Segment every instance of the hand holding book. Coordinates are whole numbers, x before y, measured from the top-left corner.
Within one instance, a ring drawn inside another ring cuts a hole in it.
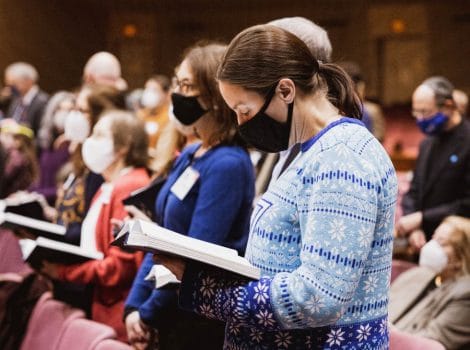
[[[260,278],[260,270],[243,257],[239,256],[236,250],[214,244],[180,234],[162,227],[152,222],[148,222],[140,220],[130,220],[125,223],[115,241],[111,244],[127,249],[133,249],[147,251],[157,255],[157,260],[167,267],[176,277],[177,279],[181,279],[185,270],[185,264],[187,259],[193,260],[248,277],[256,280]]]
[[[162,265],[174,274],[177,279],[177,280],[181,281],[186,267],[186,263],[184,259],[174,256],[167,255],[163,254],[156,254],[153,258],[155,263],[157,263]]]

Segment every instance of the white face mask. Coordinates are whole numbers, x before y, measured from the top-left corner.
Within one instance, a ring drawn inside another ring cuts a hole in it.
[[[65,120],[64,129],[64,135],[67,140],[76,142],[83,143],[90,133],[90,124],[87,117],[81,112],[73,110],[69,112]]]
[[[428,242],[421,248],[419,260],[419,265],[423,267],[427,267],[437,273],[443,272],[448,263],[448,259],[447,255],[442,247],[436,240],[433,239]]]
[[[54,125],[57,130],[62,131],[64,130],[65,124],[66,119],[69,113],[69,111],[63,110],[59,110],[54,114],[53,119]]]
[[[147,108],[154,108],[158,106],[161,103],[162,97],[161,95],[153,90],[147,89],[145,89],[143,93],[141,99],[141,105]]]
[[[94,173],[101,174],[113,163],[116,158],[114,151],[114,146],[112,140],[107,138],[98,138],[90,137],[85,140],[82,146],[82,152],[83,160],[86,166]]]
[[[179,132],[186,136],[190,136],[194,135],[194,128],[191,124],[187,126],[178,121],[176,117],[173,112],[173,107],[172,103],[169,107],[168,115],[170,121],[175,127]]]

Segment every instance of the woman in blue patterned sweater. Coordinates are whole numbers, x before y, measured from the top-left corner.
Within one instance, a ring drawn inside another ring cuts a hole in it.
[[[397,185],[394,168],[385,151],[359,120],[361,113],[360,102],[346,73],[334,64],[322,64],[315,59],[302,41],[284,30],[268,25],[250,27],[233,39],[218,70],[219,88],[227,104],[236,112],[241,135],[260,150],[278,152],[299,143],[299,152],[279,177],[258,202],[252,215],[246,256],[252,264],[260,268],[263,278],[254,282],[232,276],[221,271],[167,257],[164,263],[182,279],[179,301],[183,308],[227,322],[224,349],[389,349],[387,310],[391,263],[393,222]]]

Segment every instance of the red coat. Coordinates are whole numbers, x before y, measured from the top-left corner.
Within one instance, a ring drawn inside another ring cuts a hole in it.
[[[98,220],[95,239],[98,250],[104,253],[104,260],[94,260],[75,265],[63,266],[59,267],[59,278],[66,281],[83,284],[94,284],[94,291],[92,307],[92,316],[93,320],[109,325],[115,329],[120,340],[127,340],[126,330],[122,320],[125,300],[142,259],[142,253],[131,254],[109,245],[113,240],[111,218],[123,220],[127,215],[122,200],[135,190],[146,185],[150,181],[145,169],[139,168],[132,170],[115,181],[110,198],[109,204],[103,204]],[[94,201],[99,196],[101,189],[95,194]]]

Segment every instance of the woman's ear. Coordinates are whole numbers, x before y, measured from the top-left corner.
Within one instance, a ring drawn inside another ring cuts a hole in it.
[[[288,105],[294,101],[296,93],[296,90],[294,82],[290,79],[288,78],[284,78],[280,80],[276,89],[276,92],[280,94],[281,99],[285,101]]]

